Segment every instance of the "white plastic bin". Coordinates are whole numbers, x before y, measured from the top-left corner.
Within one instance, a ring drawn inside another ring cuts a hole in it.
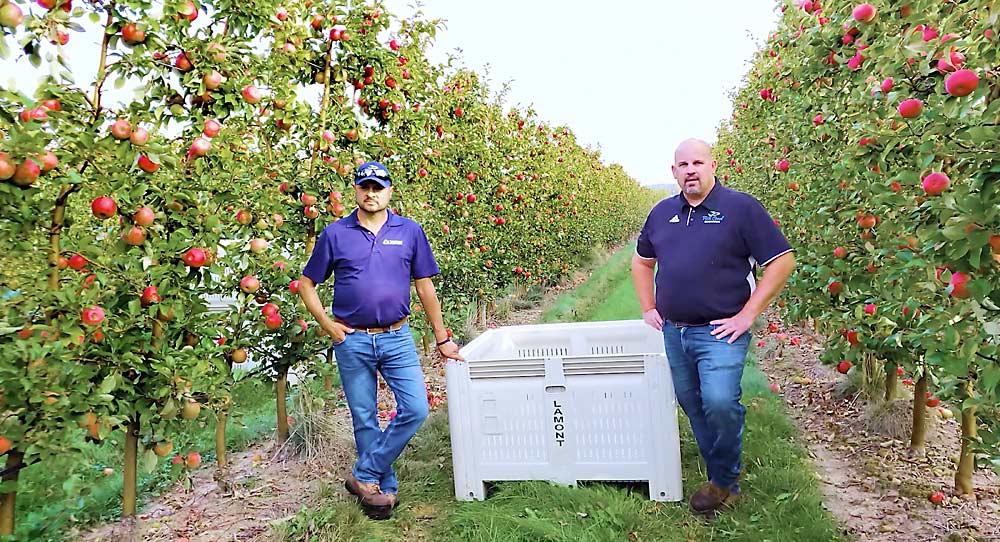
[[[523,480],[547,480],[571,486],[583,481],[647,481],[652,501],[679,501],[682,496],[678,426],[675,395],[660,333],[639,320],[514,326],[488,330],[460,350],[467,362],[449,361],[446,368],[450,428],[457,500],[484,500],[486,481]]]

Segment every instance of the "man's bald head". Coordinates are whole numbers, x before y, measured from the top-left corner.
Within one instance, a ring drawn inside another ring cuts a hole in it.
[[[680,143],[675,150],[675,164],[679,154],[687,155],[691,153],[698,154],[711,158],[711,152],[712,146],[703,140],[695,138],[689,138]]]

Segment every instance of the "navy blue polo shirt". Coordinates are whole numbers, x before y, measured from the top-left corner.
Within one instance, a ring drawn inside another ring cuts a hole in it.
[[[333,315],[356,327],[384,327],[397,322],[409,314],[411,280],[433,276],[440,273],[425,233],[418,223],[388,211],[388,220],[376,235],[360,225],[356,209],[350,215],[327,226],[320,234],[302,274],[319,284],[334,276]]]
[[[732,317],[742,309],[756,285],[754,272],[757,265],[766,265],[779,256],[793,250],[760,202],[748,194],[725,187],[717,180],[707,198],[696,207],[690,206],[682,193],[661,201],[650,212],[640,234],[636,250],[639,257],[656,260],[655,294],[657,310],[665,320],[693,324],[706,324],[713,320]]]

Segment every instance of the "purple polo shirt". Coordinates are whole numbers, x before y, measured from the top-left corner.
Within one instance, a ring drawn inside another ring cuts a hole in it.
[[[304,275],[319,284],[334,276],[332,314],[355,327],[384,327],[399,321],[409,313],[411,280],[433,276],[440,273],[427,238],[420,225],[414,221],[388,212],[388,219],[376,236],[359,223],[356,210],[350,215],[329,225],[320,233],[313,252],[303,271]]]
[[[682,194],[660,201],[650,212],[639,236],[636,251],[641,258],[657,260],[657,270],[655,279],[656,309],[665,320],[700,325],[718,319],[732,317],[742,309],[755,288],[755,269],[757,265],[765,266],[779,256],[793,250],[760,202],[748,194],[725,187],[718,180],[707,198],[696,207],[690,206]]]

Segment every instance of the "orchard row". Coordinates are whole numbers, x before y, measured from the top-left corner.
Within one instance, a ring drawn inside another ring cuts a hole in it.
[[[520,282],[552,283],[572,272],[592,251],[621,241],[636,232],[656,196],[641,188],[617,166],[602,165],[599,154],[578,144],[569,128],[545,125],[533,113],[504,108],[473,72],[432,63],[425,54],[440,22],[393,16],[377,5],[358,5],[349,11],[333,2],[165,2],[40,0],[33,5],[0,0],[0,55],[30,61],[44,76],[33,96],[0,90],[0,208],[2,303],[0,351],[0,453],[6,458],[0,517],[0,535],[12,533],[18,470],[125,430],[124,515],[134,515],[136,470],[170,454],[179,424],[218,418],[217,452],[220,471],[226,472],[225,419],[234,400],[232,366],[252,356],[260,365],[254,373],[276,381],[278,437],[288,438],[285,396],[288,370],[323,375],[332,370],[320,355],[328,345],[298,300],[296,280],[321,228],[353,210],[352,171],[363,160],[383,160],[395,178],[394,210],[423,224],[443,272],[437,283],[450,324],[464,319],[468,304],[488,301]],[[81,89],[66,68],[88,51],[86,41],[95,41],[95,85]],[[226,311],[209,311],[209,299],[236,299]],[[425,325],[415,304],[415,326]]]
[[[717,151],[721,175],[764,201],[795,246],[800,265],[788,288],[788,312],[793,319],[813,318],[828,337],[823,359],[860,380],[876,378],[884,400],[900,396],[899,375],[915,375],[910,453],[920,454],[924,448],[927,409],[942,400],[962,419],[962,452],[956,468],[955,494],[972,499],[976,455],[1000,460],[1000,325],[1000,170],[996,161],[997,119],[1000,114],[996,6],[985,0],[958,3],[926,0],[874,3],[810,0],[783,4],[781,25],[758,55],[746,83],[736,94],[732,120],[720,130]]]

